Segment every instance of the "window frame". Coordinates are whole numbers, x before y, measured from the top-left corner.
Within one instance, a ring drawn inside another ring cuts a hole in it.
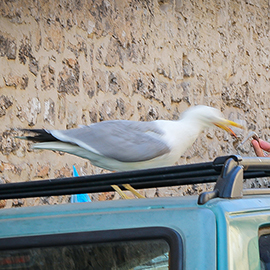
[[[92,231],[88,231],[68,233],[62,233],[39,235],[23,236],[4,238],[0,238],[0,251],[13,250],[36,248],[51,247],[70,245],[105,243],[114,242],[129,241],[152,240],[164,239],[168,243],[170,248],[169,267],[170,270],[183,270],[184,262],[183,242],[179,233],[172,228],[164,227],[141,227],[139,228],[131,228],[108,230]]]

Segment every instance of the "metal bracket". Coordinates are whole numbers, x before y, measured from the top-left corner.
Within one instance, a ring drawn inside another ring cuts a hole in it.
[[[226,160],[216,184],[214,190],[209,192],[205,192],[199,195],[198,204],[204,204],[211,199],[218,197],[221,198],[241,198],[243,195],[243,166],[239,164],[242,159],[240,156],[231,156]]]

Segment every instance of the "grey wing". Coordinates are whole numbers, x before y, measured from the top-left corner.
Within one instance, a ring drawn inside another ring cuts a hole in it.
[[[59,140],[79,145],[81,147],[98,154],[123,162],[136,162],[149,160],[170,152],[170,149],[162,139],[163,131],[156,126],[154,122],[141,122],[122,120],[115,120],[113,121],[105,121],[81,128],[62,131],[50,131],[51,134]]]

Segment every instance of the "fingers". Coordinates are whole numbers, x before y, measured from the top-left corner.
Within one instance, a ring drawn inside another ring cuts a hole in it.
[[[252,140],[251,142],[253,146],[255,152],[258,157],[263,157],[265,156],[263,151],[261,147],[260,146],[259,142],[255,140]]]
[[[255,152],[258,157],[263,157],[268,156],[269,158],[270,154],[269,155],[265,155],[264,152],[265,151],[270,153],[270,143],[267,142],[260,139],[259,142],[256,140],[252,140],[251,142],[253,146]]]
[[[267,142],[260,139],[259,142],[260,147],[264,150],[268,152],[270,152],[270,143]]]

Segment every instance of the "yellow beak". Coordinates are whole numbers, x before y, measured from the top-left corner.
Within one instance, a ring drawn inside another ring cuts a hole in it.
[[[222,119],[222,120],[216,123],[214,123],[216,126],[226,131],[232,135],[236,137],[237,137],[236,135],[229,126],[232,126],[243,129],[245,128],[241,125],[237,123],[230,120],[224,119]]]

